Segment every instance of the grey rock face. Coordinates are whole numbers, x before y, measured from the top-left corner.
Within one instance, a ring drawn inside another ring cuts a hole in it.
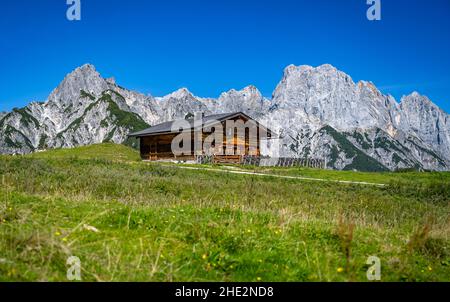
[[[390,127],[392,123],[389,111],[396,106],[393,98],[382,95],[372,83],[362,82],[355,84],[349,76],[330,65],[325,65],[314,68],[310,66],[302,66],[298,67],[291,65],[285,69],[284,76],[274,92],[272,112],[295,110],[303,116],[302,120],[304,124],[319,126],[327,124],[339,130],[345,130],[353,128],[369,128],[378,127],[384,129]]]
[[[362,81],[355,83],[349,76],[330,65],[323,65],[316,68],[309,66],[287,66],[271,100],[264,98],[255,86],[249,86],[239,91],[233,89],[220,95],[218,99],[196,97],[185,88],[160,98],[156,98],[123,88],[116,84],[115,78],[103,79],[92,65],[87,64],[71,72],[43,103],[30,103],[27,107],[8,113],[0,113],[0,153],[28,153],[40,149],[56,147],[71,147],[109,141],[119,143],[125,141],[129,132],[169,120],[184,118],[200,111],[206,114],[241,111],[261,121],[280,135],[280,152],[277,156],[322,158],[327,160],[329,167],[335,169],[379,171],[411,168],[433,170],[450,170],[450,117],[427,98],[416,93],[403,98],[399,105],[392,96],[382,94],[373,83]]]
[[[234,89],[224,93],[222,93],[216,103],[216,107],[213,111],[218,113],[237,112],[242,112],[247,114],[255,118],[257,118],[265,115],[270,107],[270,101],[263,97],[259,90],[254,86],[249,86],[239,91],[234,90]]]
[[[108,89],[108,81],[102,78],[93,65],[86,64],[72,71],[50,95],[48,99],[50,101],[61,107],[66,108],[69,106],[79,105],[78,100],[81,89],[94,96],[99,96],[104,91]]]
[[[303,156],[315,145],[310,143],[318,136],[317,131],[327,124],[345,136],[351,144],[386,167],[393,170],[413,167],[422,169],[445,170],[449,168],[450,157],[448,137],[443,129],[448,129],[448,115],[424,97],[414,94],[416,98],[406,97],[400,106],[392,96],[383,95],[372,83],[362,81],[356,84],[349,76],[329,65],[325,65],[315,68],[308,66],[291,66],[285,69],[284,75],[273,96],[273,104],[269,114],[275,124],[284,125],[283,146],[287,146],[284,152],[292,156]],[[343,169],[338,163],[329,167]],[[324,139],[325,146],[332,144]],[[363,137],[359,141],[352,136]],[[316,149],[313,154],[321,154]],[[418,106],[423,103],[428,106]],[[411,124],[417,125],[417,130]]]
[[[0,153],[15,154],[22,154],[31,152],[34,150],[34,146],[37,142],[38,138],[37,132],[38,134],[41,128],[38,120],[34,117],[28,108],[21,109],[16,109],[4,116],[0,121]]]
[[[192,115],[197,112],[211,113],[211,112],[203,101],[193,95],[190,91],[185,88],[182,88],[158,100],[158,105],[160,108],[160,121],[166,121],[180,119],[184,119],[188,115]]]
[[[410,133],[418,138],[431,148],[435,150],[439,155],[447,159],[450,159],[450,116],[443,111],[429,100],[426,96],[422,96],[416,92],[415,92],[410,95],[403,97],[400,104],[400,113],[399,122],[400,126],[406,133]]]
[[[153,125],[161,120],[161,114],[159,106],[155,98],[151,96],[147,96],[143,94],[123,88],[115,84],[115,80],[113,85],[109,81],[109,89],[116,92],[123,97],[126,104],[125,109],[126,109],[138,115],[148,124]]]

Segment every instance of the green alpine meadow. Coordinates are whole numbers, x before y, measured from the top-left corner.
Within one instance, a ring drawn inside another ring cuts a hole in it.
[[[301,168],[272,168],[219,165],[192,165],[141,161],[139,153],[127,146],[106,143],[71,149],[60,149],[21,156],[0,156],[0,281],[68,281],[69,257],[80,259],[81,281],[248,281],[369,282],[374,264],[370,259],[379,259],[380,281],[450,281],[450,172],[361,172],[320,170]]]

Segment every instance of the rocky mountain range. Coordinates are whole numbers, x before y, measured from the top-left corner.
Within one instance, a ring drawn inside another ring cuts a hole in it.
[[[329,168],[344,170],[385,171],[411,168],[425,170],[450,170],[450,116],[424,96],[416,92],[402,98],[399,103],[391,96],[382,94],[373,83],[362,81],[355,83],[350,76],[330,65],[323,65],[315,68],[310,66],[288,66],[271,99],[264,98],[255,86],[249,86],[239,91],[233,90],[222,93],[218,99],[197,97],[184,88],[163,97],[158,98],[127,89],[118,85],[113,78],[103,78],[92,65],[86,64],[70,73],[50,95],[45,102],[32,102],[28,106],[5,113],[0,113],[0,154],[22,154],[50,148],[66,148],[104,142],[124,143],[129,133],[166,121],[185,117],[196,112],[208,114],[241,111],[265,123],[280,134],[281,148],[279,156],[321,158],[326,159]]]

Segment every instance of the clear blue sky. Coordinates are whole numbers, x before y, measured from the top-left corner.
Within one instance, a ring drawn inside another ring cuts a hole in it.
[[[66,0],[0,0],[0,111],[22,106],[33,100],[45,100],[53,88],[74,68],[88,62],[94,64],[104,77],[115,76],[120,85],[157,96],[163,95],[182,87],[187,87],[198,96],[216,97],[223,91],[233,88],[239,89],[250,84],[257,86],[265,96],[270,96],[282,75],[283,68],[290,64],[315,66],[329,63],[351,75],[354,80],[371,80],[384,92],[393,94],[397,98],[416,90],[427,95],[446,111],[450,113],[450,0],[382,0],[382,22],[369,22],[366,18],[366,0],[271,0],[160,0],[82,0],[82,21],[70,23],[66,18]]]

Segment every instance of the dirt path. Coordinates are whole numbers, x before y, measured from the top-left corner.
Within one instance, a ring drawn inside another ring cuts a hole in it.
[[[271,174],[253,172],[236,169],[222,169],[206,168],[183,166],[176,166],[177,168],[182,169],[189,170],[206,171],[220,173],[224,173],[256,176],[265,177],[270,177],[286,179],[290,179],[308,181],[333,183],[350,184],[369,186],[384,187],[386,186],[386,184],[365,182],[350,181],[340,180],[331,180],[325,179],[304,177],[298,176],[291,176]]]

